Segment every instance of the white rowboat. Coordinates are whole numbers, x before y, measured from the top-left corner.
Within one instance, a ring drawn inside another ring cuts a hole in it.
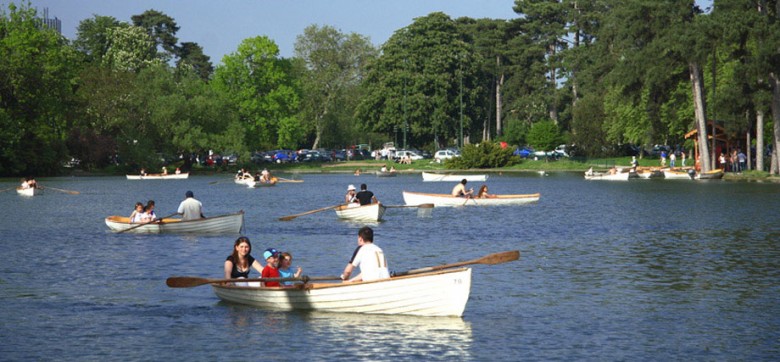
[[[297,288],[239,286],[224,284],[211,284],[218,297],[224,301],[277,310],[303,310],[351,313],[458,317],[462,316],[469,297],[471,284],[471,268],[460,268],[391,278],[366,282],[344,283],[309,283],[305,289]]]
[[[663,169],[664,178],[667,179],[682,179],[689,180],[693,179],[692,175],[689,173],[685,171],[674,171],[666,169],[664,171]]]
[[[463,197],[458,197],[447,194],[439,194],[423,193],[403,191],[403,197],[406,205],[417,205],[431,203],[436,207],[445,206],[490,206],[519,205],[532,203],[540,201],[540,193],[530,194],[498,195],[492,198],[472,198],[468,199]]]
[[[161,174],[148,174],[144,176],[140,175],[126,175],[128,180],[160,180],[183,179],[187,179],[190,173],[183,173],[177,174],[169,174],[165,175]]]
[[[141,234],[174,233],[224,234],[231,233],[239,233],[243,226],[244,220],[244,211],[240,211],[235,213],[200,219],[188,220],[184,220],[177,218],[164,218],[161,223],[153,222],[140,226],[136,223],[130,223],[128,217],[118,216],[110,216],[105,219],[105,223],[112,231],[117,232],[125,230],[129,233]]]
[[[614,174],[596,172],[592,173],[585,173],[585,180],[598,180],[619,181],[628,181],[629,177],[629,172],[619,172]]]
[[[43,193],[43,189],[35,187],[26,188],[18,187],[16,188],[17,194],[18,194],[22,196],[30,196],[39,195]]]
[[[380,221],[385,212],[386,208],[383,204],[378,203],[360,206],[351,206],[355,204],[342,205],[334,209],[339,219],[344,219],[360,221]]]
[[[470,182],[475,181],[486,181],[489,175],[483,174],[475,174],[471,175],[465,174],[458,175],[454,174],[441,174],[425,172],[422,172],[423,182],[459,182],[465,179]]]

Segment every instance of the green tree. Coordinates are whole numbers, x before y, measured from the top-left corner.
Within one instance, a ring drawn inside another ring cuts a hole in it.
[[[552,121],[545,121],[539,122],[533,124],[530,129],[527,136],[528,143],[537,150],[543,150],[547,151],[552,150],[561,143],[561,135],[557,125]]]
[[[0,175],[51,175],[58,171],[62,162],[68,158],[65,142],[66,133],[69,127],[69,119],[74,107],[72,93],[80,59],[78,55],[56,31],[41,27],[34,8],[9,4],[8,11],[0,13],[0,160]]]
[[[178,68],[188,67],[198,74],[201,79],[205,80],[209,80],[213,72],[214,68],[210,61],[210,57],[203,53],[203,49],[199,44],[192,42],[183,42],[178,50],[178,56],[179,58],[176,63]]]
[[[502,148],[499,143],[487,141],[476,144],[471,144],[464,146],[461,157],[453,158],[445,161],[445,167],[455,169],[486,168],[495,168],[511,166],[521,161],[519,156],[513,156],[513,149],[508,147]]]
[[[77,37],[73,43],[74,47],[86,55],[86,61],[93,63],[101,63],[109,48],[108,29],[119,27],[128,27],[128,24],[119,21],[113,17],[95,15],[90,19],[86,19],[80,22],[77,31]]]
[[[179,29],[174,19],[167,15],[159,11],[151,9],[139,15],[133,15],[131,18],[134,25],[145,30],[149,36],[153,41],[150,51],[166,63],[179,53],[177,47],[178,38],[175,36]]]
[[[212,85],[218,93],[224,94],[236,107],[250,147],[258,149],[268,149],[276,147],[297,147],[294,141],[300,139],[299,135],[284,133],[301,131],[300,122],[296,115],[300,100],[297,86],[291,74],[292,66],[290,61],[280,58],[277,45],[267,37],[258,36],[246,39],[240,44],[237,51],[224,57],[221,65],[216,68]]]
[[[354,124],[354,122],[339,122],[338,116],[348,116],[347,121],[352,121],[351,115],[338,111],[341,101],[346,100],[346,94],[352,96],[364,76],[366,64],[376,57],[377,52],[366,37],[354,33],[347,35],[330,26],[319,27],[313,24],[304,29],[304,33],[296,38],[295,55],[304,62],[304,72],[302,82],[303,96],[303,119],[309,119],[313,122],[309,127],[314,131],[314,140],[311,148],[318,148],[321,143],[323,134],[328,129],[336,129],[347,132],[350,128],[331,127],[336,124]]]
[[[151,46],[153,42],[143,28],[133,26],[128,27],[122,27],[108,28],[106,34],[109,41],[109,46],[103,58],[103,65],[113,69],[132,71],[138,71],[144,67],[162,63],[160,59],[156,57]]]

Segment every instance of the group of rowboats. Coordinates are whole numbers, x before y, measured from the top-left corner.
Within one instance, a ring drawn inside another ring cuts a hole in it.
[[[616,167],[608,171],[600,172],[595,172],[590,170],[584,174],[585,180],[627,181],[630,179],[656,179],[679,180],[700,180],[721,179],[724,175],[723,170],[719,169],[706,172],[697,172],[691,168],[669,168],[637,167],[638,168],[624,167],[620,168]]]

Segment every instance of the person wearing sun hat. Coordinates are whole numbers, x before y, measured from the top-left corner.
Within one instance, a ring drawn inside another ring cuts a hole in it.
[[[263,278],[280,278],[280,274],[278,270],[278,258],[280,253],[277,249],[273,248],[268,248],[263,252],[263,256],[267,263],[262,271],[261,276]],[[262,286],[269,287],[279,287],[281,282],[275,281],[270,281],[268,282],[264,282]]]
[[[360,205],[356,203],[360,202],[356,199],[356,189],[354,185],[350,184],[347,189],[347,193],[345,196],[345,203],[350,205],[351,207],[353,204]]]

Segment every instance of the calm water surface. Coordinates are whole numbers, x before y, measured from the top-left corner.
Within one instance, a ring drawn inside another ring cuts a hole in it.
[[[520,249],[520,261],[498,265],[475,265],[471,296],[463,318],[423,318],[317,313],[278,312],[221,303],[208,286],[186,289],[168,289],[163,281],[173,275],[221,277],[223,263],[238,235],[199,236],[111,234],[102,220],[109,215],[129,215],[136,201],[156,200],[158,216],[172,214],[188,189],[204,203],[206,216],[246,210],[246,231],[257,255],[268,246],[290,251],[306,275],[339,275],[356,245],[356,232],[363,224],[339,221],[331,210],[280,223],[276,218],[340,203],[349,184],[367,183],[385,205],[402,205],[401,190],[448,193],[452,183],[423,183],[420,174],[386,178],[340,174],[298,175],[306,182],[280,184],[272,188],[250,189],[233,184],[227,176],[196,176],[184,181],[129,181],[118,177],[41,179],[41,185],[82,192],[74,196],[48,189],[41,197],[23,198],[11,191],[0,194],[3,216],[0,221],[0,360],[332,360],[337,359],[376,360],[775,360],[780,353],[780,217],[780,185],[763,183],[633,180],[629,182],[584,181],[580,174],[553,173],[546,177],[530,173],[519,175],[490,174],[489,185],[492,193],[542,193],[540,203],[528,206],[435,208],[429,216],[412,209],[388,209],[384,222],[374,224],[376,243],[385,250],[391,269],[400,271],[479,258],[490,253]],[[2,182],[2,189],[16,185]]]

